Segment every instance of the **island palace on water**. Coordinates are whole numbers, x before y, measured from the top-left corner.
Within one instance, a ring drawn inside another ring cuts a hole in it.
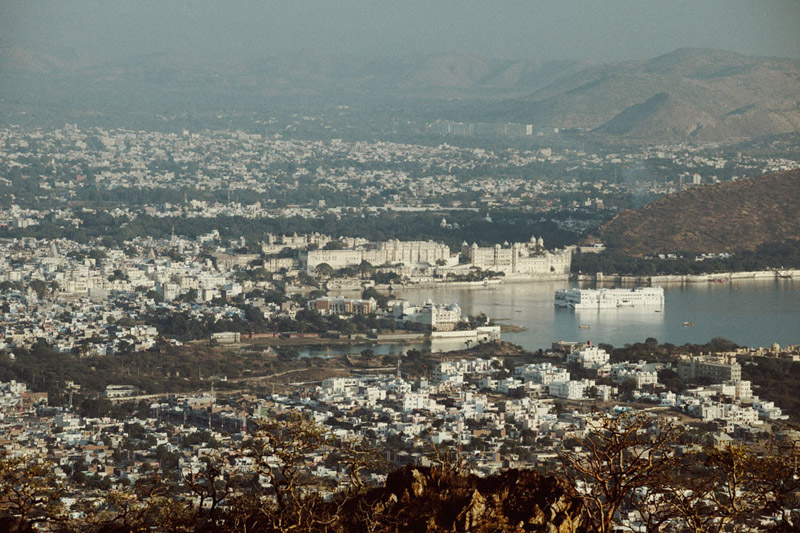
[[[664,292],[662,287],[637,287],[630,289],[623,288],[615,289],[560,289],[555,292],[555,306],[573,309],[609,309],[623,307],[650,306],[664,306]]]

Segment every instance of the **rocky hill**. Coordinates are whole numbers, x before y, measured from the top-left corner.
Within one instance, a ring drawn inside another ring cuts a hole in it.
[[[599,228],[600,237],[610,249],[638,256],[659,253],[685,252],[696,253],[711,252],[715,253],[753,250],[762,244],[783,242],[790,239],[800,240],[800,217],[797,212],[800,198],[800,169],[786,172],[770,174],[758,178],[694,187],[662,198],[638,210],[622,212]]]

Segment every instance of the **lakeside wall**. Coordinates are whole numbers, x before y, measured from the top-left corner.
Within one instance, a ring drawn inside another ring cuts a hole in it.
[[[623,285],[640,285],[651,286],[655,284],[684,284],[695,283],[726,282],[750,280],[800,279],[800,270],[768,270],[763,271],[726,272],[697,275],[658,275],[654,276],[582,275],[577,275],[572,278],[577,281],[605,283],[617,283]]]
[[[567,274],[537,274],[535,275],[511,275],[499,278],[495,278],[484,281],[447,281],[443,280],[373,285],[375,289],[381,291],[411,289],[471,287],[479,288],[507,283],[525,283],[536,282],[569,281],[572,277]],[[337,289],[333,292],[339,293],[350,292],[362,289]]]
[[[373,286],[378,290],[387,292],[391,290],[440,288],[449,287],[471,287],[478,288],[507,283],[520,283],[566,281],[575,281],[597,283],[611,283],[623,285],[649,286],[664,284],[686,284],[693,283],[726,282],[748,280],[800,279],[800,270],[768,270],[762,271],[728,272],[696,275],[667,275],[645,276],[593,275],[584,274],[578,275],[553,274],[549,275],[515,275],[483,281],[466,282],[426,281],[416,283],[412,282],[400,284],[382,284]],[[331,292],[338,294],[342,293],[360,292],[363,288],[357,289],[336,289]]]
[[[485,341],[500,340],[501,330],[500,326],[484,326],[471,330],[446,331],[438,332],[435,331],[430,333],[430,339],[462,339],[476,341]]]

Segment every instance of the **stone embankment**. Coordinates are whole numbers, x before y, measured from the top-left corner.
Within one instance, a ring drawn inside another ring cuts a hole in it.
[[[641,285],[648,286],[668,284],[713,283],[726,283],[735,281],[758,280],[796,279],[800,281],[800,270],[769,270],[763,271],[728,272],[697,275],[667,275],[645,276],[593,275],[577,275],[572,278],[577,281],[605,283],[611,283],[625,285]]]

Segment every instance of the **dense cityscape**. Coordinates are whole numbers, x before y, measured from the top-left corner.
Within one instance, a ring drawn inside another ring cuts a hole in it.
[[[376,11],[349,0],[333,6],[314,0],[303,6],[131,4],[113,1],[66,8],[56,3],[7,3],[0,46],[0,518],[0,532],[475,532],[790,532],[800,528],[800,216],[800,72],[796,5],[778,0],[756,7],[706,0],[682,7],[615,0],[606,3],[388,4]]]

